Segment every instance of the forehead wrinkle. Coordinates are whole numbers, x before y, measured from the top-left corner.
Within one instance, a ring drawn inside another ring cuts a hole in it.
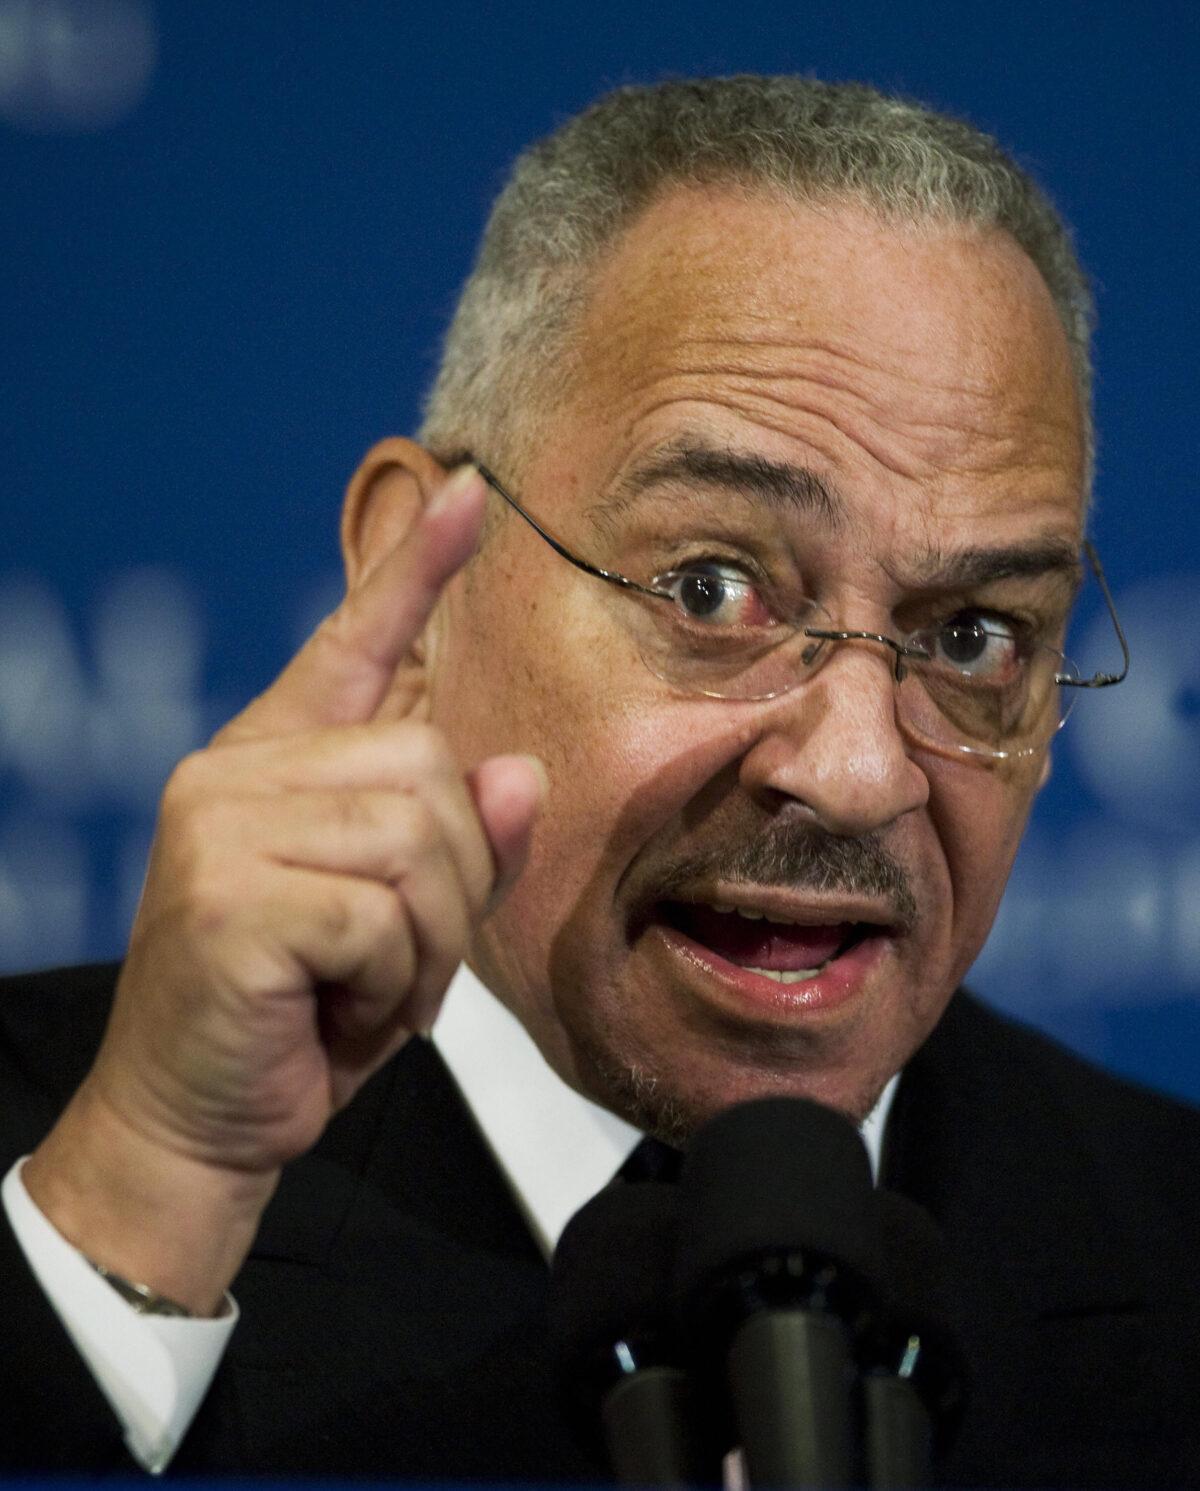
[[[637,407],[641,419],[672,404],[697,399],[726,408],[776,432],[795,436],[798,418],[826,425],[889,472],[913,481],[968,475],[1009,477],[1054,458],[1055,434],[1071,427],[1068,419],[1057,419],[1041,406],[1034,429],[1023,429],[995,392],[945,383],[930,402],[931,389],[898,381],[879,370],[862,386],[839,377],[832,368],[803,360],[777,368],[742,359],[696,362],[674,358],[660,366],[644,364],[625,378],[618,400],[623,407]],[[937,408],[936,395],[954,390],[962,400],[956,410]]]
[[[990,406],[1022,399],[994,337],[945,330],[941,338],[918,334],[912,328],[876,327],[866,342],[856,318],[846,311],[825,311],[826,329],[811,325],[802,302],[786,314],[775,308],[760,310],[746,299],[744,288],[697,300],[694,286],[682,310],[675,301],[682,289],[676,275],[650,310],[634,295],[608,311],[589,339],[598,362],[613,361],[628,378],[630,359],[646,366],[647,352],[660,363],[660,372],[798,377],[864,400],[893,406],[899,393],[913,410],[929,398],[948,397]],[[1040,408],[1043,391],[1037,388],[1025,397]],[[629,351],[637,344],[635,360]]]
[[[725,372],[756,377],[782,377],[803,380],[850,395],[863,402],[894,401],[897,390],[904,392],[913,403],[931,395],[962,397],[984,404],[994,403],[998,389],[1009,389],[990,367],[959,369],[956,377],[945,376],[939,366],[928,367],[925,349],[905,341],[877,342],[859,352],[852,343],[853,325],[840,337],[812,335],[800,319],[781,333],[778,316],[771,318],[769,331],[760,335],[732,325],[716,336],[705,331],[679,333],[671,350],[680,372]],[[911,381],[907,371],[909,363],[922,358],[920,381]],[[704,354],[693,362],[685,356],[688,352]]]
[[[805,465],[771,459],[760,454],[711,445],[696,437],[681,436],[660,447],[619,477],[607,497],[588,511],[596,523],[605,524],[628,511],[655,488],[669,482],[757,499],[771,509],[815,515],[832,528],[842,527],[848,513],[843,499],[827,479]]]
[[[1058,359],[1043,356],[1034,370],[1016,369],[995,336],[949,328],[945,346],[908,325],[878,327],[865,343],[855,320],[845,310],[824,308],[825,324],[811,325],[800,307],[792,314],[758,306],[744,294],[722,297],[691,294],[681,307],[682,279],[677,272],[649,308],[635,296],[608,307],[590,343],[596,372],[628,399],[660,382],[669,385],[678,399],[689,383],[725,382],[725,395],[752,399],[758,412],[774,403],[787,414],[807,414],[830,423],[893,474],[919,479],[938,474],[998,473],[1039,460],[1043,450],[1078,434],[1075,400],[1060,402],[1053,376]]]
[[[897,371],[836,353],[827,361],[799,356],[778,369],[733,363],[715,370],[729,379],[728,391],[795,413],[808,414],[829,423],[893,473],[917,479],[933,474],[1004,473],[1036,462],[1075,427],[1069,412],[1038,403],[1033,427],[1020,421],[1021,390],[988,379],[907,382]],[[836,405],[813,398],[814,389],[834,394]],[[709,371],[700,367],[679,369],[683,376]],[[839,363],[854,370],[843,376]]]

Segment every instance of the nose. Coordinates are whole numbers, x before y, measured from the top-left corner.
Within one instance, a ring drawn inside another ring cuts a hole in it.
[[[911,755],[896,720],[893,660],[887,651],[868,642],[854,641],[838,645],[813,677],[780,698],[762,706],[752,744],[742,757],[739,776],[743,788],[775,809],[782,799],[800,806],[829,832],[854,837],[882,828],[928,803],[929,779]]]

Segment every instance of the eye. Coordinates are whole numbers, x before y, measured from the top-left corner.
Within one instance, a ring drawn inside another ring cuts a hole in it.
[[[669,595],[684,619],[710,627],[759,627],[772,624],[775,619],[754,585],[737,566],[705,559],[655,577],[654,586]]]
[[[1023,629],[1015,619],[988,612],[964,611],[937,627],[924,631],[914,640],[929,653],[932,663],[951,667],[960,674],[986,681],[1003,681],[1020,669],[1025,659]]]

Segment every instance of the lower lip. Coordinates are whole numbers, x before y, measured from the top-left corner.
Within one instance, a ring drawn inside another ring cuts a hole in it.
[[[842,1007],[857,996],[893,941],[886,935],[868,936],[809,979],[784,985],[730,961],[671,926],[658,923],[655,929],[671,952],[718,982],[741,1005],[757,1012],[805,1017]]]

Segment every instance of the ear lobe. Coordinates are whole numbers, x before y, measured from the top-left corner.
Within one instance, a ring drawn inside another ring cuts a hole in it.
[[[368,451],[347,486],[342,510],[340,538],[348,588],[353,589],[402,541],[419,514],[445,480],[447,473],[438,460],[416,442],[398,436],[379,441]]]

